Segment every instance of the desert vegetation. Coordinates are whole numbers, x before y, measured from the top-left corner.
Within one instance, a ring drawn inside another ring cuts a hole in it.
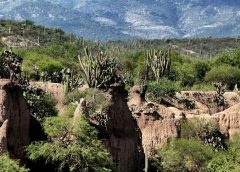
[[[210,100],[202,100],[201,105],[211,109],[213,105],[215,112],[222,112],[227,106],[223,93],[234,90],[238,95],[237,85],[240,85],[240,50],[238,46],[239,42],[232,38],[216,39],[210,38],[186,40],[150,40],[94,42],[78,38],[70,34],[65,34],[61,29],[50,29],[35,25],[30,21],[19,22],[4,20],[0,20],[0,37],[4,38],[0,43],[0,79],[9,79],[13,70],[9,64],[21,67],[21,71],[17,73],[16,77],[10,80],[20,86],[29,108],[30,114],[39,123],[45,136],[44,139],[32,141],[26,149],[26,160],[32,163],[37,163],[41,161],[48,165],[53,165],[55,171],[63,171],[82,172],[89,171],[104,172],[117,171],[118,157],[113,157],[110,148],[106,141],[110,137],[106,132],[113,133],[120,138],[124,137],[114,125],[106,126],[109,120],[108,111],[119,111],[119,109],[110,108],[115,100],[114,95],[123,96],[124,102],[119,103],[122,107],[127,106],[127,97],[124,93],[129,93],[133,85],[139,85],[142,99],[147,102],[152,102],[151,111],[155,105],[168,107],[177,104],[174,108],[178,108],[184,111],[189,111],[196,108],[195,101],[187,97],[178,98],[175,94],[184,91],[214,91],[214,97]],[[168,139],[165,144],[152,147],[149,159],[149,171],[178,172],[221,172],[236,171],[240,170],[239,151],[239,136],[236,136],[231,140],[221,132],[219,124],[216,120],[206,120],[199,118],[186,119],[183,114],[181,120],[177,121],[178,137]],[[20,167],[18,161],[11,160],[7,154],[0,149],[0,170],[22,172],[32,170],[30,164],[20,163],[27,168]],[[64,97],[61,103],[57,102],[47,90],[31,86],[31,82],[52,83],[62,85]],[[26,45],[22,47],[11,45],[17,45],[13,37],[23,37]],[[21,64],[5,55],[7,51],[22,58]],[[195,55],[187,54],[181,51],[186,48],[196,51]],[[114,93],[120,90],[117,86],[125,87],[122,94]],[[162,120],[164,114],[154,120]],[[149,117],[152,112],[145,112]],[[114,129],[108,132],[108,127]],[[126,113],[131,113],[128,108]],[[3,41],[7,39],[11,42]]]
[[[172,140],[167,144],[160,148],[155,149],[152,161],[155,170],[164,171],[202,171],[211,172],[215,171],[219,172],[232,171],[238,171],[240,165],[237,157],[239,153],[238,148],[239,136],[234,137],[231,141],[225,141],[221,135],[216,124],[217,123],[195,120],[190,120],[192,121],[185,122],[182,129],[182,136],[180,139],[176,139]]]

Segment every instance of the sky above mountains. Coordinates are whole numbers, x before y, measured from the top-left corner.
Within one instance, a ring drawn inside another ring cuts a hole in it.
[[[171,38],[205,37],[209,36],[220,37],[225,37],[229,36],[234,37],[240,35],[240,1],[232,0],[117,0],[57,0],[53,1],[49,0],[0,0],[0,18],[20,20],[30,19],[38,23],[50,27],[58,27],[68,32],[72,32],[77,35],[90,39],[107,40],[143,38],[148,39]]]

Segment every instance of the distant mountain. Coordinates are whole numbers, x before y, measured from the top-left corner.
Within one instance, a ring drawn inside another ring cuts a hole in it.
[[[93,39],[108,40],[142,38],[150,39],[165,38],[207,37],[212,36],[217,37],[236,36],[240,36],[240,1],[232,0],[133,0],[129,1],[123,0],[58,0],[53,1],[49,0],[0,0],[0,18],[20,20],[30,19],[38,23],[50,27],[58,27],[64,30],[86,38]]]

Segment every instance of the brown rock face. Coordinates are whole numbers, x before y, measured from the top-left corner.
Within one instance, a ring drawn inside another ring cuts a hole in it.
[[[7,80],[0,80],[0,144],[2,148],[3,151],[7,151],[9,152],[11,157],[23,160],[24,158],[24,149],[29,143],[29,121],[30,117],[28,107],[26,102],[19,87],[11,83]]]
[[[218,120],[221,132],[226,135],[226,136],[231,138],[236,134],[240,134],[240,103],[238,104],[237,104],[224,111],[213,115],[213,118],[216,118]]]
[[[227,105],[226,107],[227,109],[219,113],[215,113],[218,111],[216,105],[212,105],[213,103],[215,92],[206,92],[190,91],[187,91],[176,94],[176,98],[171,98],[175,101],[184,97],[187,97],[195,101],[196,105],[194,109],[189,109],[179,108],[178,105],[173,107],[169,107],[151,102],[144,102],[140,103],[136,101],[136,97],[140,98],[139,92],[134,92],[134,96],[130,97],[128,104],[133,116],[136,120],[142,134],[142,142],[146,155],[150,153],[151,149],[157,146],[160,146],[168,141],[169,139],[180,136],[180,121],[184,119],[199,118],[206,120],[217,120],[219,124],[221,133],[228,137],[232,138],[236,134],[240,134],[240,104],[239,102],[240,98],[238,93],[230,92],[226,92],[224,95]]]
[[[132,111],[133,117],[135,118],[140,129],[142,134],[142,144],[144,148],[145,154],[150,155],[152,149],[158,146],[161,146],[172,138],[180,136],[179,135],[179,120],[183,119],[183,114],[178,111],[177,110],[173,111],[169,108],[159,105],[152,103],[147,103],[147,102],[141,106],[135,106],[136,109],[131,109]]]
[[[143,171],[144,167],[144,154],[141,139],[141,133],[136,121],[133,117],[128,107],[127,102],[127,93],[122,86],[114,85],[108,92],[104,93],[108,100],[108,106],[104,113],[106,117],[103,122],[98,121],[94,115],[90,114],[89,113],[90,123],[99,129],[99,136],[103,141],[106,146],[109,150],[111,154],[117,170],[119,172],[138,172]],[[80,114],[87,113],[86,102],[82,99],[80,103],[75,112],[74,118]]]
[[[178,137],[179,133],[178,132],[178,121],[184,117],[181,111],[176,108],[172,107],[173,108],[168,108],[162,105],[156,104],[157,103],[143,101],[141,100],[140,91],[136,91],[138,87],[134,86],[130,93],[130,98],[128,102],[129,109],[130,109],[133,116],[136,119],[138,127],[140,128],[142,135],[142,143],[145,153],[145,154],[150,155],[152,149],[165,143],[171,138],[176,137]],[[136,100],[140,100],[141,101],[136,101]]]
[[[106,124],[107,137],[109,138],[105,141],[110,148],[110,151],[112,155],[113,159],[117,166],[117,170],[120,172],[136,172],[143,171],[144,167],[144,154],[141,142],[141,132],[139,128],[128,107],[126,99],[127,94],[123,87],[119,86],[114,86],[110,92],[111,99],[111,103],[108,112],[109,119]]]

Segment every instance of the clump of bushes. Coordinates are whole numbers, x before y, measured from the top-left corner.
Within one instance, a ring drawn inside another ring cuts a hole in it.
[[[66,105],[72,103],[79,103],[81,98],[85,97],[84,96],[83,93],[78,90],[74,90],[74,91],[68,93],[65,97],[64,102]]]
[[[174,94],[179,91],[180,91],[180,87],[177,86],[175,82],[172,81],[165,78],[163,78],[158,81],[160,82],[151,82],[148,84],[148,88],[147,93],[146,95],[149,100],[157,102],[161,102],[161,100],[164,96],[168,96],[172,97],[176,95]]]
[[[180,104],[184,107],[182,108],[189,109],[195,109],[196,106],[195,101],[188,97],[184,97],[178,100],[179,105]]]
[[[217,122],[218,121],[213,120],[209,121],[201,119],[196,119],[198,118],[194,119],[190,119],[182,122],[181,125],[181,138],[191,139],[194,138],[199,140],[203,143],[207,145],[211,146],[215,149],[219,150],[226,149],[226,147],[223,136],[222,135],[219,131],[219,126]]]
[[[50,96],[45,92],[42,89],[34,87],[27,87],[24,91],[24,96],[27,101],[30,110],[30,114],[34,117],[39,121],[42,122],[45,117],[54,116],[56,116],[58,113],[57,109],[55,108],[55,104]]]
[[[238,172],[240,169],[240,141],[239,136],[235,136],[229,143],[228,145],[228,149],[224,151],[221,151],[214,156],[208,164],[207,169],[208,172]]]
[[[110,155],[103,145],[101,141],[97,139],[97,134],[96,129],[89,124],[87,120],[82,115],[77,118],[55,117],[49,117],[45,120],[43,125],[45,133],[48,135],[49,140],[36,142],[28,146],[27,151],[29,158],[32,160],[44,159],[47,162],[52,162],[58,165],[59,171],[68,171],[72,172],[83,171],[95,171],[108,172],[112,171],[112,160]]]
[[[0,155],[0,171],[3,172],[27,172],[30,170],[25,168],[24,167],[20,167],[19,163],[18,162],[11,159],[10,159],[8,155],[4,154]]]
[[[222,66],[215,67],[213,68],[206,74],[205,81],[214,83],[215,82],[221,82],[227,85],[229,89],[233,89],[235,84],[239,84],[240,76],[240,72],[239,68],[238,68],[231,66],[226,65],[222,65]]]
[[[161,148],[155,150],[153,158],[153,165],[158,171],[167,172],[173,171],[176,172],[192,171],[197,172],[202,172],[206,171],[206,169],[208,162],[212,159],[214,155],[214,151],[209,147],[205,145],[203,145],[200,141],[192,139],[175,139],[170,142],[170,143],[165,145]]]

